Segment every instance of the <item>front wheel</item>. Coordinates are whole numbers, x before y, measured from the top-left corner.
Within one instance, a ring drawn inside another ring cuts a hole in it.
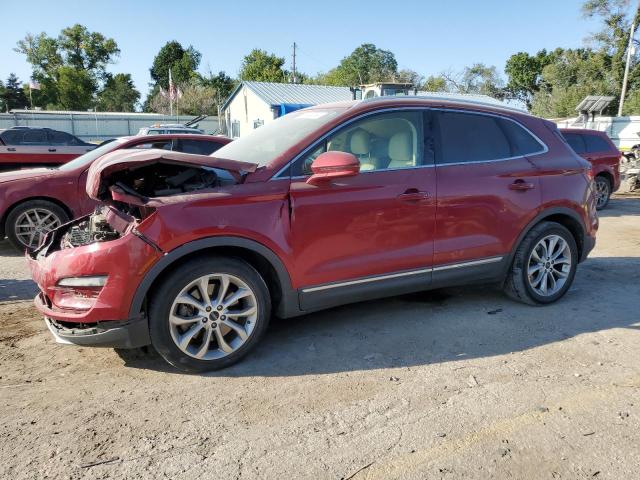
[[[242,260],[234,258],[212,257],[201,257],[181,265],[165,279],[151,299],[149,314],[150,333],[153,346],[166,361],[180,369],[192,372],[200,372],[224,368],[238,361],[257,344],[265,332],[270,319],[271,307],[269,293],[264,280],[254,268]]]
[[[566,227],[554,222],[542,222],[531,230],[522,241],[517,250],[505,283],[505,292],[512,298],[521,302],[533,305],[549,304],[561,298],[569,289],[574,279],[578,261],[578,251],[576,242],[572,234]]]

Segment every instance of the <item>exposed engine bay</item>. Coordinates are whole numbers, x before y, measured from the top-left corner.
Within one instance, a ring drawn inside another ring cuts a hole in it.
[[[220,171],[214,168],[167,163],[159,163],[134,169],[126,169],[113,173],[109,179],[110,184],[119,187],[125,192],[149,198],[154,197],[161,197],[191,192],[235,183],[232,177],[225,178],[220,175]]]
[[[99,209],[92,215],[86,217],[81,221],[74,225],[62,236],[60,246],[61,249],[77,247],[96,242],[102,242],[117,239],[121,235],[111,227],[108,223],[103,209]]]

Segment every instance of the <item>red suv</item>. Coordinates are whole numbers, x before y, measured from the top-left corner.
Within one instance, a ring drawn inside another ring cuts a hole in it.
[[[561,129],[560,131],[574,151],[592,164],[595,180],[596,209],[600,210],[608,204],[611,194],[620,187],[620,178],[619,167],[622,154],[613,143],[605,132],[585,129]]]
[[[123,149],[161,149],[209,155],[232,140],[225,137],[204,135],[173,134],[165,135],[122,137],[105,144],[59,167],[25,169],[11,172],[0,172],[0,239],[7,237],[14,247],[20,250],[33,249],[39,245],[42,235],[66,222],[72,218],[87,214],[94,210],[97,202],[86,195],[85,186],[88,169],[95,160],[112,151]]]
[[[50,233],[42,246],[27,258],[40,291],[35,303],[58,342],[119,347],[153,346],[170,363],[187,371],[203,371],[228,366],[250,351],[262,337],[272,314],[287,318],[337,305],[445,286],[475,283],[500,283],[512,298],[533,305],[549,304],[563,296],[572,284],[577,266],[594,246],[597,226],[590,164],[575,154],[552,123],[517,110],[479,102],[432,97],[391,97],[323,105],[290,113],[219,149],[214,158],[159,151],[113,152],[92,165],[87,183],[88,195],[107,204],[98,212],[70,223]]]

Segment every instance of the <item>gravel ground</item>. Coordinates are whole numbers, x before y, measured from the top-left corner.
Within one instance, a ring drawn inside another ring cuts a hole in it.
[[[0,478],[22,479],[41,478],[264,478],[361,479],[512,478],[638,478],[640,458],[640,199],[617,197],[603,213],[597,248],[579,268],[574,286],[561,302],[540,309],[513,303],[498,292],[485,287],[440,290],[338,308],[296,319],[275,321],[258,350],[239,365],[211,375],[183,375],[171,369],[151,351],[122,351],[56,346],[28,299],[34,293],[22,259],[3,244],[0,248]]]

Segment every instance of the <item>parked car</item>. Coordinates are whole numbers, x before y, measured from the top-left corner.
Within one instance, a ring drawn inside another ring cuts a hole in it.
[[[138,131],[137,135],[147,135],[170,134],[177,134],[181,133],[186,134],[202,134],[206,133],[203,130],[193,127],[186,126],[182,124],[157,124],[150,127],[143,127]]]
[[[559,130],[574,151],[593,165],[595,180],[596,208],[600,210],[608,204],[611,194],[620,187],[620,161],[622,154],[613,143],[605,132],[585,129],[568,129],[564,128]]]
[[[7,236],[10,242],[18,249],[32,249],[38,246],[43,234],[75,217],[86,214],[92,211],[96,203],[86,195],[85,186],[87,172],[92,162],[109,152],[122,149],[146,149],[155,148],[204,155],[212,153],[231,140],[221,137],[195,135],[168,135],[141,137],[123,137],[109,142],[58,168],[48,168],[30,169],[0,173],[0,238]]]
[[[65,163],[95,148],[96,145],[85,142],[70,134],[48,128],[18,126],[0,131],[0,169],[5,170],[42,165],[57,165]]]
[[[439,287],[483,282],[501,284],[508,296],[530,305],[544,305],[560,299],[572,284],[577,266],[593,248],[598,224],[592,187],[591,166],[570,148],[553,123],[510,108],[469,100],[410,97],[382,97],[377,99],[322,105],[290,113],[219,149],[212,158],[159,151],[109,153],[93,164],[88,174],[87,194],[107,205],[98,213],[81,218],[50,233],[42,246],[27,258],[40,291],[35,303],[58,342],[127,348],[151,344],[171,364],[190,372],[227,367],[248,353],[264,335],[271,316],[292,317],[333,306]]]

